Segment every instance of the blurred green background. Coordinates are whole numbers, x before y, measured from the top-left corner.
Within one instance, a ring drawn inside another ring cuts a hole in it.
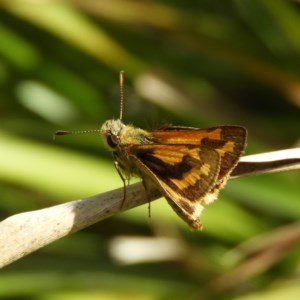
[[[111,155],[97,135],[72,135],[52,140],[52,133],[58,129],[97,129],[106,120],[119,115],[119,91],[118,72],[125,69],[125,93],[124,122],[147,128],[166,123],[185,126],[204,127],[231,124],[244,125],[249,131],[247,155],[299,146],[300,106],[300,1],[237,0],[233,1],[203,0],[195,1],[71,0],[67,1],[7,0],[0,3],[0,214],[2,219],[14,214],[86,197],[122,186],[122,182],[113,166]],[[191,232],[162,199],[153,203],[151,220],[145,206],[120,214],[52,244],[0,270],[0,299],[246,299],[295,299],[300,297],[300,219],[299,171],[285,173],[244,178],[230,181],[216,202],[203,212],[204,232]]]

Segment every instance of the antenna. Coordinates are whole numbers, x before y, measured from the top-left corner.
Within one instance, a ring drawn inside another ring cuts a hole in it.
[[[119,74],[120,88],[120,114],[119,119],[122,120],[123,113],[123,109],[124,93],[124,72],[122,69]]]
[[[58,136],[76,134],[82,134],[95,133],[99,133],[102,131],[99,129],[93,129],[91,130],[74,130],[76,131],[68,130],[60,130],[56,131],[53,135],[53,139],[55,139],[57,135]],[[124,72],[122,69],[119,74],[120,92],[120,113],[119,120],[122,120],[123,112],[124,93]]]
[[[95,133],[99,133],[100,131],[100,129],[94,129],[90,130],[82,130],[74,131],[60,130],[56,131],[53,135],[53,139],[55,139],[56,136],[66,135],[75,134],[82,134]]]

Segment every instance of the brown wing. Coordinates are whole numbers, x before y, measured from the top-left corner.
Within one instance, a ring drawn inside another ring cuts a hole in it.
[[[201,224],[198,220],[203,208],[202,204],[209,203],[216,197],[219,190],[225,183],[230,173],[236,164],[244,149],[246,136],[246,131],[243,127],[227,126],[205,129],[198,129],[178,127],[171,127],[150,132],[148,137],[153,143],[141,145],[141,144],[130,147],[130,154],[144,175],[151,177],[163,191],[169,203],[180,216],[193,228],[197,229],[201,228]]]
[[[221,126],[210,128],[201,129],[182,127],[168,127],[150,132],[156,143],[163,144],[172,144],[199,145],[202,147],[206,146],[210,149],[215,149],[220,154],[221,158],[220,172],[217,180],[221,181],[229,176],[232,170],[236,165],[244,150],[246,145],[247,132],[245,128],[238,126]]]
[[[211,150],[205,147],[201,148],[198,146],[172,145],[148,145],[140,145],[132,147],[132,158],[135,162],[141,172],[141,175],[146,183],[149,176],[153,181],[161,189],[170,204],[177,214],[189,224],[193,229],[201,229],[201,224],[198,220],[203,209],[202,200],[210,191],[214,187],[219,173],[220,163],[220,156],[215,150]]]

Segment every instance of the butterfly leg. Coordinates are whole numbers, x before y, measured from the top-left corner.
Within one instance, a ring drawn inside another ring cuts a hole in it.
[[[160,195],[161,197],[161,191],[159,191],[156,184],[147,176],[143,176],[143,174],[141,174],[142,180],[148,202],[148,213],[149,219],[151,216],[151,200],[159,197]]]
[[[120,168],[119,164],[117,160],[114,160],[114,164],[115,168],[117,171],[123,183],[123,191],[124,189],[122,204],[121,202],[121,207],[120,207],[122,211],[126,198],[126,189],[127,185],[126,184],[126,180],[123,175],[120,169]],[[129,179],[127,179],[127,184],[129,183]]]
[[[151,190],[148,185],[152,183],[150,181],[143,178],[142,183],[144,187],[146,194],[148,202],[148,217],[151,218],[151,203],[150,198],[151,200],[150,194],[151,196],[150,190]]]

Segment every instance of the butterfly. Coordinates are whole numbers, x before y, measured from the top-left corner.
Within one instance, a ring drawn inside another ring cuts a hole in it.
[[[238,126],[221,126],[201,129],[188,127],[174,126],[165,126],[155,130],[148,131],[122,123],[123,83],[123,74],[121,70],[120,75],[121,105],[119,119],[112,119],[107,121],[101,126],[100,133],[113,155],[115,166],[125,185],[125,181],[136,175],[141,177],[146,191],[149,184],[155,185],[161,192],[175,212],[194,230],[201,230],[203,226],[199,219],[204,207],[216,199],[221,188],[223,188],[229,178],[230,174],[237,164],[245,149],[247,133],[245,128]],[[57,131],[57,135],[69,133],[62,131]]]

